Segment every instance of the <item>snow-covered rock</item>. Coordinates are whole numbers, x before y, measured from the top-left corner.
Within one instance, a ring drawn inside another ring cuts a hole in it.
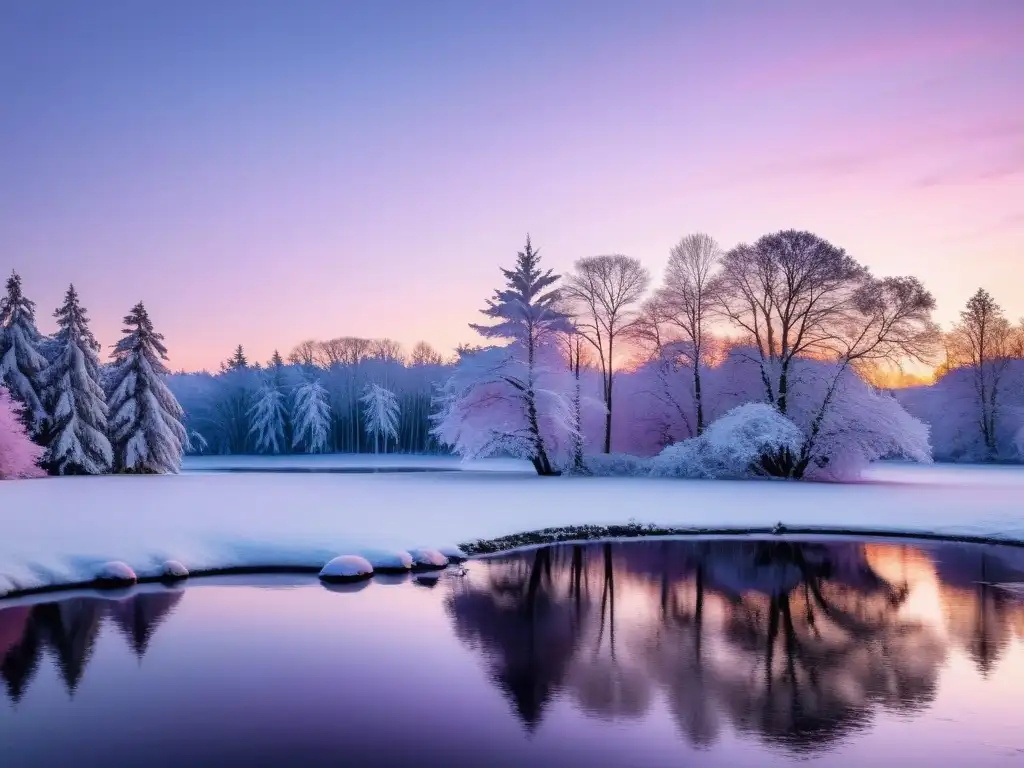
[[[455,545],[450,544],[437,547],[437,551],[447,558],[451,562],[460,562],[468,559],[468,555]]]
[[[427,548],[417,548],[409,551],[413,561],[413,566],[418,569],[444,569],[448,564],[448,558],[437,549]]]
[[[96,583],[102,586],[128,586],[137,583],[137,577],[132,568],[122,561],[107,561],[96,571],[95,578]]]
[[[355,555],[343,555],[330,560],[321,570],[318,577],[326,582],[334,581],[338,582],[351,581],[367,578],[373,575],[373,566],[366,558]]]
[[[408,552],[399,550],[365,549],[359,554],[370,563],[375,572],[384,572],[401,573],[407,571],[413,567],[413,558]]]
[[[176,560],[166,560],[161,567],[160,577],[165,580],[177,580],[189,578],[189,571],[183,564]]]

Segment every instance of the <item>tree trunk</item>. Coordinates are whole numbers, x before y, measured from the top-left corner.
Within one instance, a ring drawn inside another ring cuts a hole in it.
[[[694,359],[694,394],[696,410],[696,433],[698,437],[704,432],[704,419],[699,359]]]
[[[604,453],[609,455],[611,452],[612,414],[612,396],[613,374],[613,365],[612,361],[613,343],[612,339],[609,339],[609,353],[607,363],[607,376],[605,388],[606,400],[605,434]]]
[[[787,398],[788,392],[788,361],[782,364],[779,381],[777,406],[780,413],[786,416],[788,404]]]

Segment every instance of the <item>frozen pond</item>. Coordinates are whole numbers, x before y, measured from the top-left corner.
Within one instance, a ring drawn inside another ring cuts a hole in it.
[[[1024,700],[1024,600],[1011,585],[1024,580],[1024,548],[832,539],[795,541],[777,537],[767,540],[638,541],[554,546],[469,563],[465,576],[446,571],[430,586],[406,577],[377,577],[360,585],[327,589],[312,579],[280,577],[193,580],[186,588],[141,587],[125,593],[75,592],[0,602],[0,736],[4,767],[59,765],[73,754],[77,764],[144,765],[630,765],[770,766],[803,763],[835,765],[1020,765],[1024,755],[1020,718]]]

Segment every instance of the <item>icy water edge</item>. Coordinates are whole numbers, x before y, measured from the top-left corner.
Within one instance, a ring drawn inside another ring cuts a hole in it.
[[[78,592],[0,603],[0,737],[6,766],[55,765],[74,755],[78,764],[398,765],[788,765],[798,761],[834,765],[1024,765],[1024,599],[996,584],[1024,581],[1024,549],[989,545],[839,540],[806,541],[731,539],[698,541],[636,541],[554,546],[469,563],[465,576],[445,573],[431,585],[383,575],[357,586],[325,588],[313,579],[288,577],[202,578],[181,589],[142,587],[122,593]]]

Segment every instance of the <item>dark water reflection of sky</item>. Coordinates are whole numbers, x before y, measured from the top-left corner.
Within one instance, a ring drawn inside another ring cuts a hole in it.
[[[398,577],[330,590],[309,579],[277,577],[197,580],[185,589],[143,588],[122,594],[79,593],[0,604],[0,763],[4,766],[76,764],[283,765],[786,765],[796,761],[831,765],[1024,765],[1024,601],[991,583],[1024,580],[1024,549],[944,544],[773,541],[642,541],[547,548],[470,564],[466,577],[445,574],[432,589]]]

